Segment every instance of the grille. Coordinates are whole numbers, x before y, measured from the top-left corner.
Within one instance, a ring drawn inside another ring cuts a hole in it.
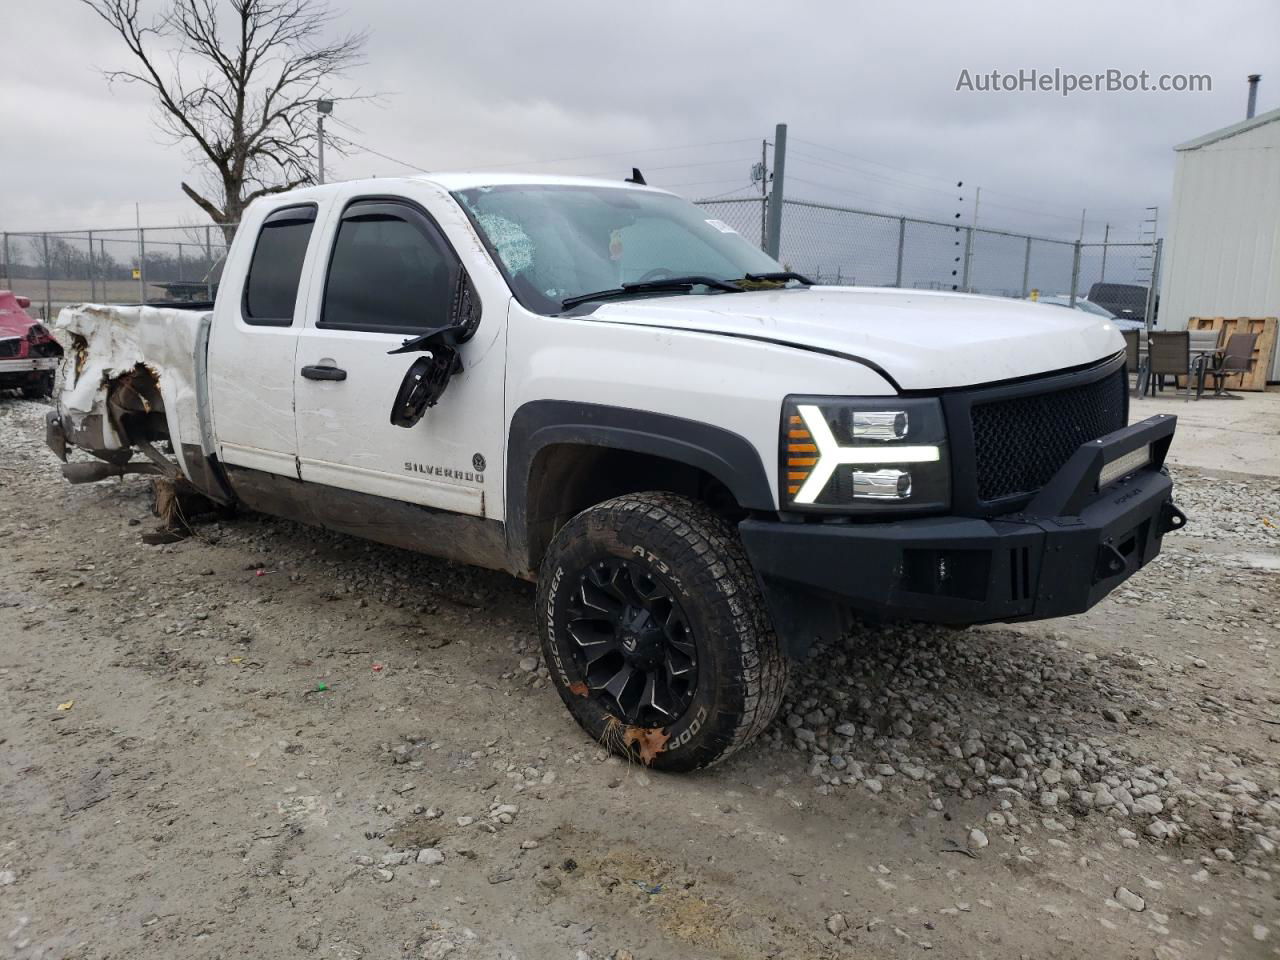
[[[18,357],[21,351],[21,338],[7,338],[5,339],[0,339],[0,358],[9,357]]]
[[[1018,397],[973,406],[972,415],[978,495],[983,502],[1035,491],[1044,486],[1080,445],[1126,426],[1126,381],[1122,369],[1092,383],[1043,394]]]

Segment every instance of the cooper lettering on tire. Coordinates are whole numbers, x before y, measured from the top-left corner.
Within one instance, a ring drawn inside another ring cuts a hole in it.
[[[732,753],[765,729],[780,706],[787,679],[787,665],[740,543],[730,525],[701,503],[668,493],[643,493],[619,497],[583,511],[558,532],[543,561],[538,594],[541,639],[556,687],[570,712],[592,737],[618,753],[635,754],[656,768],[681,771],[706,766]]]

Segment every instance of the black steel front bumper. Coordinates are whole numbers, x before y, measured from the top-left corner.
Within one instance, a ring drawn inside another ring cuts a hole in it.
[[[1084,612],[1158,554],[1164,534],[1185,525],[1186,518],[1172,502],[1172,482],[1162,466],[1177,423],[1174,416],[1156,416],[1083,445],[1021,512],[987,519],[952,516],[881,523],[793,523],[748,519],[738,527],[779,631],[795,651],[794,637],[812,627],[811,610],[832,605],[877,619],[901,619],[956,624],[1042,619]],[[1151,464],[1099,490],[1099,478],[1104,466],[1146,445],[1150,445]]]

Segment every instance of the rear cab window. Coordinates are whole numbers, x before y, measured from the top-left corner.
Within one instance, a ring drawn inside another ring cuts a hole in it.
[[[242,306],[242,317],[246,324],[263,326],[290,326],[293,322],[302,269],[316,217],[317,205],[307,204],[281,208],[268,215],[259,231],[245,284]]]

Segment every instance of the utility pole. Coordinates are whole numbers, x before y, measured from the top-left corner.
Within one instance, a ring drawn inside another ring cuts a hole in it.
[[[751,181],[760,183],[761,197],[760,233],[759,238],[761,250],[767,250],[767,217],[769,184],[767,151],[769,143],[766,139],[762,139],[761,154],[761,161],[753,165],[751,172]]]
[[[787,128],[785,123],[776,124],[774,147],[774,169],[768,210],[767,253],[775,259],[779,258],[783,208],[785,159]]]
[[[1104,225],[1104,240],[1101,261],[1100,278],[1100,282],[1105,281],[1106,264],[1109,241],[1109,222]]]
[[[332,113],[334,100],[321,99],[316,101],[317,111],[317,124],[318,146],[317,150],[318,168],[317,182],[321,184],[325,183],[324,146],[324,121],[326,116]]]

